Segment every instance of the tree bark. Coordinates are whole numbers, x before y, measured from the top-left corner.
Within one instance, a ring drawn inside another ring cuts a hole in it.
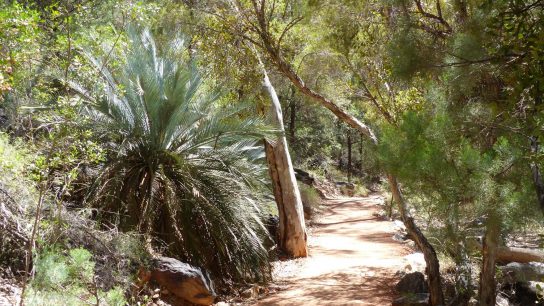
[[[388,181],[391,188],[392,195],[394,200],[398,206],[402,221],[406,227],[408,233],[423,253],[426,263],[426,272],[428,277],[428,281],[430,297],[430,304],[435,306],[440,305],[444,305],[444,299],[440,277],[440,265],[434,247],[429,242],[417,226],[414,221],[409,212],[405,201],[403,197],[398,183],[395,177],[391,175],[387,175]]]
[[[537,160],[531,162],[530,166],[531,168],[533,181],[537,197],[538,203],[542,211],[544,212],[544,184]],[[535,102],[534,109],[531,120],[529,120],[529,125],[533,131],[535,124],[534,119],[537,114],[537,110],[542,103],[542,95],[539,89],[539,82],[536,83],[535,90],[534,98]],[[530,136],[530,147],[531,153],[536,156],[539,152],[539,145],[538,136]]]
[[[278,240],[279,248],[292,257],[307,257],[306,234],[302,203],[288,149],[286,138],[284,134],[284,128],[281,107],[280,103],[274,88],[271,83],[266,72],[263,67],[263,86],[269,95],[272,103],[271,110],[273,124],[279,129],[282,133],[274,144],[265,141],[265,148],[267,160],[275,198],[278,208],[280,224],[279,225],[279,238]]]
[[[544,262],[544,252],[538,249],[530,249],[524,248],[508,247],[502,246],[497,248],[496,255],[496,261],[500,263],[506,264],[512,262],[526,263],[533,262]]]
[[[496,213],[491,213],[487,221],[486,230],[483,246],[482,255],[483,258],[482,269],[480,277],[479,302],[481,306],[494,306],[496,302],[496,291],[495,268],[496,263],[498,242],[500,233],[500,225],[499,218]]]
[[[348,153],[347,151],[348,156],[347,167],[348,182],[351,183],[352,169],[352,142],[351,133],[348,129],[347,136],[347,147]]]
[[[290,145],[293,145],[295,141],[295,134],[296,114],[296,102],[294,99],[294,95],[291,95],[291,99],[289,107],[290,107],[290,113],[289,132],[289,141]]]
[[[361,133],[359,141],[359,158],[360,162],[359,169],[360,174],[364,173],[363,172],[363,136]]]

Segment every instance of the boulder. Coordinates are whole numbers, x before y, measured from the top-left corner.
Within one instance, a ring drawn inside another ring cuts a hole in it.
[[[414,273],[409,273],[403,276],[401,280],[396,284],[395,288],[399,293],[404,294],[409,294],[428,293],[428,287],[424,275],[420,272],[412,272]]]
[[[313,186],[315,182],[315,178],[311,176],[311,174],[301,169],[294,168],[295,174],[296,179],[307,185]]]
[[[394,300],[392,304],[394,306],[425,306],[429,305],[429,294],[427,293],[418,293],[416,294],[408,294]]]
[[[200,269],[187,264],[173,258],[163,257],[157,257],[153,259],[149,269],[141,269],[139,274],[141,282],[145,283],[152,280],[162,287],[166,288],[170,293],[189,302],[199,305],[212,305],[216,297],[211,280],[204,276]]]
[[[527,306],[535,305],[539,305],[539,297],[541,297],[543,293],[543,289],[544,287],[542,282],[527,281],[529,282],[519,282],[514,285],[514,292],[515,292],[513,301],[517,304]]]
[[[510,283],[522,282],[535,281],[541,281],[544,277],[544,263],[539,263],[535,262],[525,263],[513,262],[499,268],[501,269],[505,282]]]
[[[343,182],[336,182],[335,184],[337,188],[339,188],[341,193],[344,195],[351,196],[353,196],[355,188],[355,186],[353,183]]]
[[[504,297],[500,295],[497,295],[496,297],[496,301],[495,305],[498,306],[509,306],[511,305],[509,301]],[[526,306],[528,306],[527,304]]]
[[[403,257],[404,267],[404,268],[406,272],[413,271],[425,272],[426,264],[425,259],[423,253],[417,252],[418,253],[413,253],[405,256]]]

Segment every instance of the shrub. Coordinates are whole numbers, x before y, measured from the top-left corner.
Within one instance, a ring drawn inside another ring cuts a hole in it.
[[[24,263],[24,257],[25,241],[30,233],[30,223],[27,219],[36,199],[36,193],[33,182],[25,178],[26,167],[30,162],[31,156],[20,143],[16,141],[11,143],[8,135],[4,133],[0,133],[0,234],[0,263],[16,271],[23,269]]]
[[[67,256],[55,248],[45,249],[39,254],[35,263],[36,274],[30,285],[30,287],[25,295],[25,305],[70,305],[95,304],[117,306],[126,305],[124,294],[122,289],[118,287],[105,291],[97,287],[94,270],[95,264],[91,259],[92,255],[86,249],[80,248],[70,249]]]
[[[262,148],[255,143],[275,132],[263,123],[263,119],[249,114],[243,106],[226,106],[221,104],[216,90],[207,88],[193,63],[181,63],[175,55],[182,53],[183,44],[176,40],[169,49],[158,49],[149,32],[129,31],[131,45],[121,59],[124,63],[116,72],[110,72],[94,59],[98,70],[103,72],[106,85],[103,92],[98,92],[88,111],[96,124],[97,131],[104,131],[110,138],[110,155],[90,196],[95,206],[101,208],[100,216],[120,225],[122,230],[138,230],[157,246],[167,245],[166,252],[182,260],[205,268],[218,278],[240,281],[262,281],[270,276],[267,252],[262,243],[268,236],[259,216],[260,210],[253,195],[253,188],[261,183],[266,170],[258,160],[263,157]]]
[[[311,219],[315,214],[319,206],[321,200],[319,195],[317,191],[313,187],[303,184],[299,184],[299,189],[303,206],[305,217],[305,219]]]

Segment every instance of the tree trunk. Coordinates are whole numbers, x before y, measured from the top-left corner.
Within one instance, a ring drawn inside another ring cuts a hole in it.
[[[279,225],[279,237],[278,241],[279,247],[282,250],[288,255],[294,257],[307,257],[306,234],[302,204],[301,199],[289,153],[286,138],[284,134],[278,137],[276,143],[272,144],[265,141],[265,150],[275,198],[278,208],[280,224]],[[281,107],[275,90],[271,83],[265,70],[263,69],[264,80],[263,85],[270,97],[272,102],[271,111],[273,124],[283,133],[284,129]]]
[[[350,130],[348,130],[347,135],[347,145],[348,155],[347,168],[348,182],[351,183],[352,169],[352,141],[351,134]]]
[[[531,166],[532,175],[538,202],[542,211],[544,211],[544,181],[543,183],[541,172],[538,165],[538,161],[531,161],[530,168]],[[535,118],[538,114],[538,110],[542,104],[542,95],[540,89],[540,82],[538,82],[534,88],[534,109],[532,113],[532,118],[528,121],[530,129],[534,131],[535,122]],[[538,155],[539,151],[539,145],[538,136],[530,136],[530,150],[533,155]]]
[[[273,191],[278,208],[280,222],[279,227],[279,235],[278,240],[279,248],[285,252],[288,256],[295,257],[306,257],[308,253],[306,242],[307,238],[304,219],[302,203],[291,160],[285,135],[285,131],[280,101],[275,90],[270,81],[263,62],[259,53],[256,49],[254,44],[251,41],[248,45],[258,61],[263,74],[263,86],[270,97],[271,101],[271,110],[273,123],[281,132],[275,144],[265,143],[266,156],[272,183]],[[236,12],[240,14],[240,9],[237,2],[231,0],[231,3]]]
[[[290,64],[283,59],[273,37],[271,35],[268,28],[265,14],[264,1],[259,9],[257,2],[254,2],[254,12],[257,19],[259,28],[256,32],[260,36],[263,47],[272,61],[280,72],[292,82],[301,92],[310,97],[332,112],[336,117],[370,138],[373,143],[377,145],[378,141],[372,129],[345,111],[332,101],[309,88],[290,65]],[[392,193],[399,206],[400,209],[404,216],[403,221],[408,231],[424,254],[428,270],[430,294],[430,301],[432,306],[444,305],[444,299],[440,280],[439,265],[435,250],[422,233],[407,212],[406,205],[400,191],[400,187],[394,176],[388,175],[389,180]]]
[[[295,134],[296,114],[296,101],[294,98],[294,93],[295,91],[293,86],[290,87],[292,87],[291,91],[292,91],[289,108],[290,106],[290,112],[289,133],[289,142],[291,146],[294,144],[295,140]]]
[[[544,262],[544,252],[538,249],[530,249],[524,248],[508,247],[502,246],[497,248],[496,257],[497,262],[506,264],[512,262],[526,263],[533,262]]]
[[[360,162],[359,169],[361,175],[363,172],[363,136],[361,133],[359,141],[359,158]]]
[[[406,227],[408,233],[423,253],[426,263],[426,272],[428,277],[428,281],[430,297],[430,304],[435,306],[444,305],[444,299],[440,277],[440,268],[438,259],[434,248],[419,229],[408,211],[407,207],[401,192],[400,187],[394,176],[388,175],[388,181],[391,188],[393,198],[397,204],[404,224]]]
[[[496,290],[495,269],[497,254],[497,249],[500,232],[500,225],[499,218],[496,213],[492,213],[487,220],[486,231],[484,239],[482,254],[483,259],[481,275],[480,276],[479,301],[481,306],[494,306],[496,302]]]

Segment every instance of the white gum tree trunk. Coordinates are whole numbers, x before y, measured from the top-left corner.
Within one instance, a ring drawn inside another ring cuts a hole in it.
[[[266,156],[272,183],[274,194],[278,209],[280,222],[278,242],[279,248],[292,257],[307,257],[306,231],[305,227],[302,203],[291,160],[285,135],[281,106],[277,94],[268,77],[266,70],[262,67],[263,77],[263,86],[270,98],[271,102],[271,118],[273,125],[279,129],[282,133],[274,144],[265,141]]]

